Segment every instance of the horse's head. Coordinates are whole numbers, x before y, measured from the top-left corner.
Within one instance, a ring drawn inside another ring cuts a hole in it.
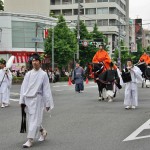
[[[99,74],[103,72],[104,68],[104,67],[103,63],[93,63],[92,71],[97,74]]]
[[[101,73],[103,72],[104,68],[104,67],[103,63],[88,63],[85,71],[86,76],[90,78],[94,78],[97,74],[97,76]]]

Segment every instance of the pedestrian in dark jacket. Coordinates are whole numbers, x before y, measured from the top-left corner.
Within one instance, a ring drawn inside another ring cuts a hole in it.
[[[83,78],[84,74],[84,69],[80,66],[79,62],[76,62],[76,66],[72,74],[72,80],[76,81],[75,82],[75,91],[80,93],[81,92],[85,91],[84,90],[84,83],[82,82],[84,82]]]

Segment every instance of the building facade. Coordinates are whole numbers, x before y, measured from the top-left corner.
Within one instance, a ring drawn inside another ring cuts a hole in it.
[[[12,55],[16,56],[15,57],[15,61],[14,62],[15,66],[19,66],[23,65],[27,62],[30,55],[35,52],[42,53],[44,52],[44,34],[47,28],[49,28],[53,26],[53,24],[58,20],[53,18],[43,16],[27,14],[23,14],[0,12],[0,57],[5,59],[8,60],[8,58]]]
[[[129,0],[80,0],[80,20],[83,20],[89,31],[92,31],[93,29],[94,24],[97,23],[99,30],[100,31],[108,37],[108,40],[110,52],[114,49],[118,40],[118,36],[119,37],[126,41],[127,45],[129,45],[129,21],[128,23],[129,17]],[[71,20],[75,22],[77,22],[78,14],[78,0],[50,0],[50,11],[55,15],[63,14],[64,15],[66,20]]]
[[[44,16],[49,17],[50,4],[49,0],[31,0],[33,1],[29,0],[5,0],[4,3],[4,11],[7,12],[18,13],[33,14],[40,15]]]
[[[143,32],[142,38],[142,42],[143,48],[147,48],[150,47],[150,30],[148,30],[144,29]]]
[[[0,12],[0,58],[3,58],[7,60],[12,55],[16,56],[15,57],[14,65],[19,67],[27,62],[30,55],[35,52],[42,53],[44,52],[44,33],[48,34],[46,29],[52,27],[57,22],[56,18],[49,17],[50,7],[50,1],[48,0],[41,1],[41,0],[10,0],[5,0],[4,3],[4,12]]]

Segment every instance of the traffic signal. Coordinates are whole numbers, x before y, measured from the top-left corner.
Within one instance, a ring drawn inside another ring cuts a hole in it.
[[[79,44],[82,45],[83,41],[84,40],[79,40]]]
[[[90,40],[89,45],[96,47],[97,43],[93,41],[91,41]]]
[[[94,42],[99,42],[103,43],[105,41],[101,38],[96,38],[98,39],[94,39]]]

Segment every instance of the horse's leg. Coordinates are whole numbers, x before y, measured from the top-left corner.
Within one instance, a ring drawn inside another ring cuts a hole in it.
[[[105,100],[107,98],[107,94],[106,91],[107,93],[106,89],[106,85],[102,83],[101,82],[102,95],[102,100]],[[104,89],[105,89],[105,90],[104,91]]]
[[[99,95],[99,99],[101,102],[102,98],[102,91],[100,82],[97,82]]]

